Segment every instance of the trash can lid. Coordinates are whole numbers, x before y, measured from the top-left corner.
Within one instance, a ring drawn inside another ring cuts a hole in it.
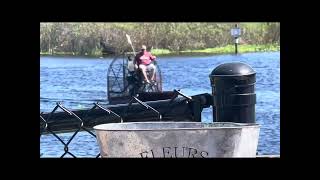
[[[225,63],[218,66],[212,71],[210,76],[238,76],[255,74],[256,72],[248,65],[244,63],[238,62],[233,62],[231,63]]]

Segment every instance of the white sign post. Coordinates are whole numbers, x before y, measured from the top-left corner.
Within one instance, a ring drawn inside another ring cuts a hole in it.
[[[241,33],[241,29],[237,27],[239,26],[236,24],[234,29],[233,27],[231,30],[231,35],[235,40],[235,54],[239,53],[238,52],[237,45],[239,43],[239,39],[238,38],[240,37]]]
[[[241,33],[241,29],[239,28],[234,28],[232,29],[231,30],[231,35],[235,38],[236,38],[240,37]]]

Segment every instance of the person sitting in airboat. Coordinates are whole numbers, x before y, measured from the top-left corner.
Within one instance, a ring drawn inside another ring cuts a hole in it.
[[[153,62],[157,61],[156,60],[156,56],[154,56],[149,52],[146,50],[146,46],[144,45],[142,45],[141,50],[135,57],[136,67],[138,69],[140,69],[143,75],[144,79],[144,81],[150,84],[151,83],[155,83],[155,79],[156,67]],[[147,74],[147,70],[151,72],[151,76],[150,81]]]

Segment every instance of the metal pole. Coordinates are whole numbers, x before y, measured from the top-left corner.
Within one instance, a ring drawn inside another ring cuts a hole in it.
[[[238,37],[235,37],[235,54],[238,54],[237,39]],[[235,24],[235,28],[238,28],[238,24]]]
[[[238,54],[237,41],[237,36],[235,39],[235,54]]]

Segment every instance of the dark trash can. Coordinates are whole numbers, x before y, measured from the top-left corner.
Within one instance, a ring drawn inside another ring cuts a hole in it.
[[[256,96],[255,92],[256,72],[248,65],[244,63],[236,62],[228,63],[222,64],[216,67],[211,73],[209,77],[211,82],[213,99],[213,106],[215,107],[215,111],[213,111],[213,115],[214,119],[218,122],[226,122],[249,123],[255,123],[255,112]]]

